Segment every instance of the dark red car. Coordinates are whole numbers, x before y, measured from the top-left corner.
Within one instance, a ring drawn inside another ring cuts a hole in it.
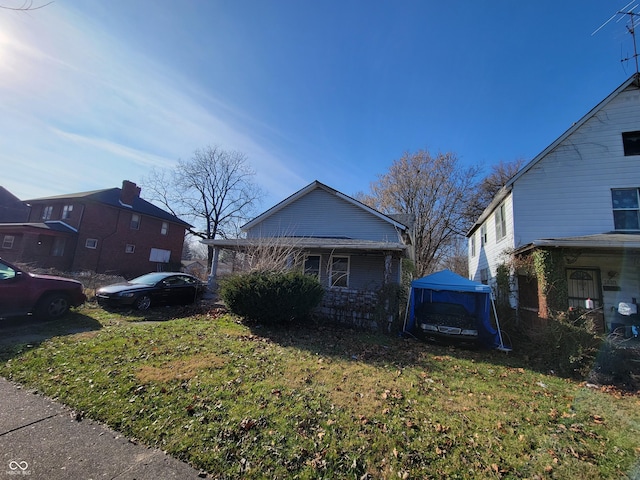
[[[86,301],[82,283],[71,279],[46,275],[31,274],[4,260],[0,259],[0,318],[30,314],[45,319],[56,319],[66,314],[70,307],[79,306]]]

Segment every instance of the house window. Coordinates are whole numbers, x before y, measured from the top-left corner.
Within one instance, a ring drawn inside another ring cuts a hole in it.
[[[640,155],[640,131],[633,131],[631,132],[623,132],[622,134],[624,154],[625,156]]]
[[[304,264],[304,274],[312,276],[319,279],[320,271],[320,262],[321,258],[320,255],[309,255],[305,257]]]
[[[125,248],[125,253],[130,254],[134,253],[135,251],[135,245],[129,244],[127,244]]]
[[[486,225],[483,224],[480,229],[480,246],[483,247],[487,242],[487,232]]]
[[[599,278],[599,271],[594,269],[567,269],[567,278],[568,302],[570,307],[585,307],[587,298],[593,300],[596,307],[601,305]]]
[[[50,220],[52,215],[53,210],[53,206],[46,206],[43,208],[42,215],[42,220]]]
[[[332,256],[330,264],[330,287],[349,287],[349,257],[345,256]]]
[[[475,233],[471,236],[470,240],[470,244],[471,256],[474,257],[476,256],[476,237]]]
[[[71,218],[71,213],[73,210],[73,205],[65,205],[63,208],[62,215],[62,219],[67,219]]]
[[[612,202],[614,222],[614,226],[615,230],[636,230],[640,229],[640,224],[639,215],[640,211],[639,207],[640,203],[638,199],[638,188],[631,189],[612,189]]]
[[[96,249],[98,244],[98,240],[97,239],[87,238],[85,242],[85,247],[91,249]]]
[[[163,222],[161,228],[161,235],[167,235],[168,233],[168,224],[167,222]]]
[[[496,241],[500,240],[506,236],[506,228],[505,209],[505,205],[503,204],[496,210],[495,215]]]
[[[65,238],[61,237],[55,237],[53,243],[51,251],[51,255],[54,256],[63,256],[64,254],[65,242]]]
[[[14,242],[15,238],[13,235],[5,235],[3,239],[2,248],[5,249],[12,249],[13,247]]]
[[[131,229],[138,230],[140,225],[140,215],[136,214],[132,214],[131,218],[130,227]]]
[[[489,269],[487,268],[480,270],[480,279],[481,283],[488,285],[489,279]]]

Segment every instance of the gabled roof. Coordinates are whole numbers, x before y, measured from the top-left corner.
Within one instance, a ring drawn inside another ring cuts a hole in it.
[[[64,200],[67,199],[90,201],[128,210],[145,215],[154,217],[176,223],[189,228],[191,225],[172,214],[137,196],[133,201],[133,205],[129,206],[124,204],[120,201],[122,189],[120,188],[107,189],[83,192],[39,198],[24,201],[30,203]]]
[[[548,154],[584,125],[585,123],[596,115],[615,98],[622,92],[633,84],[640,89],[640,74],[635,73],[630,77],[572,126],[516,173],[495,196],[491,202],[476,221],[467,234],[469,236],[479,228],[495,209],[508,195],[511,191],[515,182],[530,170]]]
[[[302,197],[317,189],[321,189],[340,198],[385,221],[391,224],[395,227],[402,230],[407,230],[408,226],[395,219],[376,210],[316,180],[266,211],[240,228],[244,231],[248,230]]]

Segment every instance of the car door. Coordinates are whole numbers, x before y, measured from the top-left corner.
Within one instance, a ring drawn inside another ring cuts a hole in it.
[[[0,260],[0,316],[28,312],[30,307],[29,303],[30,301],[28,289],[25,285],[29,279],[24,278],[25,273],[15,269]]]
[[[187,304],[193,302],[195,295],[195,286],[190,282],[190,278],[183,275],[177,275],[172,278],[172,293],[171,297],[174,304]]]

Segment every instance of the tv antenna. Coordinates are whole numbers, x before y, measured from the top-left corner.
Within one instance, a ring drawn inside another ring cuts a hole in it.
[[[621,62],[626,62],[633,59],[635,63],[635,70],[637,75],[640,71],[639,66],[636,38],[636,31],[635,33],[636,26],[639,22],[640,13],[633,11],[640,6],[640,2],[636,4],[637,0],[633,0],[616,12],[606,21],[595,30],[591,35],[594,35],[612,21],[618,23],[624,19],[628,19],[628,24],[625,26],[632,37],[634,51],[633,55],[623,59],[621,59]]]

